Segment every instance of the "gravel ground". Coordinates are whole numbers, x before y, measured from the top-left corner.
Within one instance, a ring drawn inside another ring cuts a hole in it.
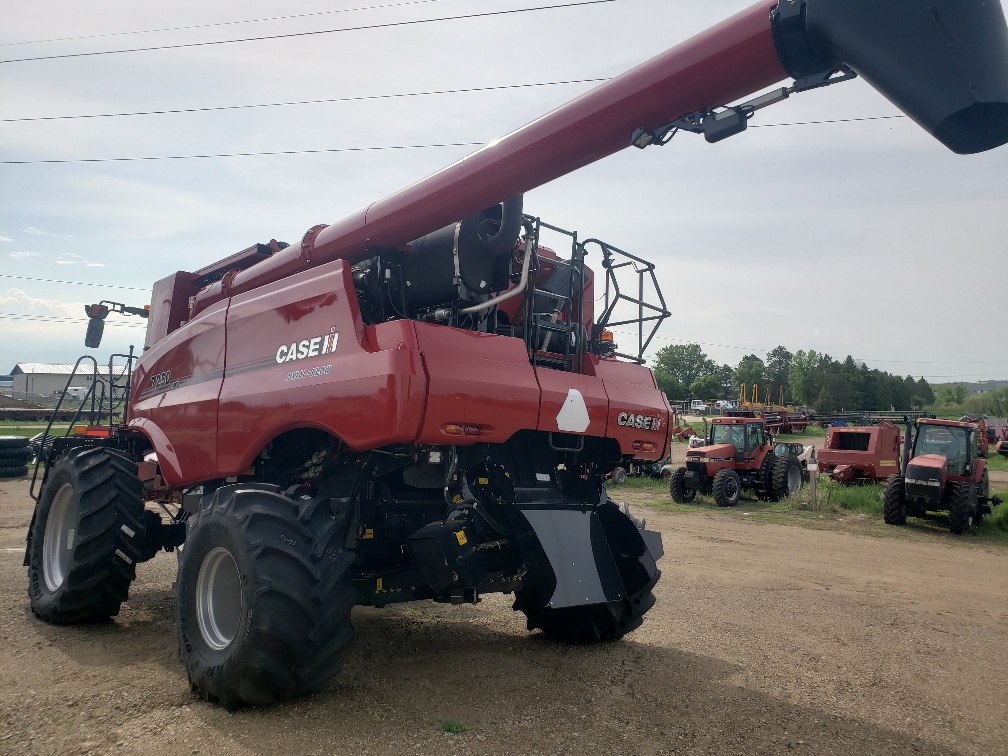
[[[736,517],[642,511],[666,539],[656,605],[641,628],[621,642],[592,647],[565,647],[528,634],[506,596],[488,596],[480,605],[460,607],[415,603],[382,610],[356,609],[353,617],[358,633],[343,674],[315,697],[263,710],[248,709],[230,714],[193,696],[176,657],[172,591],[175,556],[163,554],[141,567],[129,601],[114,622],[88,627],[52,627],[34,620],[27,605],[22,549],[31,511],[25,480],[0,482],[0,753],[247,754],[297,753],[422,754],[692,753],[777,754],[1008,753],[1008,662],[1008,552],[1004,548],[943,542],[915,532],[898,538],[755,523]]]

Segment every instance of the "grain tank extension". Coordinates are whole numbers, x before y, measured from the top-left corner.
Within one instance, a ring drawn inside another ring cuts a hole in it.
[[[715,142],[742,133],[759,110],[804,91],[861,76],[948,148],[961,154],[991,149],[1008,141],[1008,34],[999,3],[943,0],[765,0],[573,100],[436,173],[331,225],[314,226],[293,243],[259,243],[196,271],[178,271],[154,284],[143,354],[136,360],[121,411],[81,434],[55,440],[46,465],[26,549],[31,607],[38,618],[61,625],[117,615],[139,562],[182,545],[176,589],[179,654],[194,688],[228,707],[266,703],[319,690],[342,666],[343,651],[352,638],[351,607],[420,599],[472,603],[488,592],[511,593],[530,629],[570,643],[616,640],[641,625],[660,575],[661,537],[608,499],[603,478],[620,463],[663,459],[669,443],[669,406],[643,361],[652,336],[668,313],[650,263],[613,245],[550,226],[523,206],[525,192],[626,148],[664,145],[681,130]],[[564,242],[552,249],[541,243],[545,231]],[[93,320],[109,314],[103,303],[88,309]],[[618,346],[613,329],[635,332]]]

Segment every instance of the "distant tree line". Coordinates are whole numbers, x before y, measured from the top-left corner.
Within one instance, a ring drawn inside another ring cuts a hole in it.
[[[745,355],[735,367],[720,365],[709,359],[698,344],[668,345],[659,350],[654,361],[653,370],[659,387],[673,402],[689,398],[712,399],[738,399],[741,385],[746,385],[748,398],[755,382],[762,400],[768,390],[772,403],[780,400],[782,389],[785,403],[812,407],[821,413],[849,410],[919,409],[934,403],[935,395],[925,378],[901,377],[856,363],[850,355],[842,362],[815,350],[791,352],[782,345],[768,353],[765,361],[756,355]]]

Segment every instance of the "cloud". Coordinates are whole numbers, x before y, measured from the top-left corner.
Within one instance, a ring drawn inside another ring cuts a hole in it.
[[[59,300],[34,297],[21,289],[12,287],[7,290],[6,294],[0,294],[0,312],[22,315],[34,315],[53,316],[78,318],[84,306],[83,302],[64,302]]]
[[[70,241],[76,238],[74,235],[52,233],[44,230],[29,226],[24,229],[24,233],[31,235],[53,238],[65,241]]]
[[[63,266],[80,264],[86,267],[104,267],[104,263],[98,262],[74,253],[63,253],[60,258],[55,261],[57,265]]]
[[[10,242],[14,240],[10,237],[6,236],[4,233],[0,232],[0,242]]]
[[[22,259],[34,257],[38,256],[38,252],[27,250],[16,250],[8,253],[8,256],[15,259]]]

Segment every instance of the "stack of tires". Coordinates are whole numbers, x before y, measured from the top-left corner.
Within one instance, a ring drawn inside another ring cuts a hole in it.
[[[28,444],[29,440],[27,437],[13,436],[0,436],[0,478],[21,477],[27,475],[27,466],[34,456],[32,451]]]

